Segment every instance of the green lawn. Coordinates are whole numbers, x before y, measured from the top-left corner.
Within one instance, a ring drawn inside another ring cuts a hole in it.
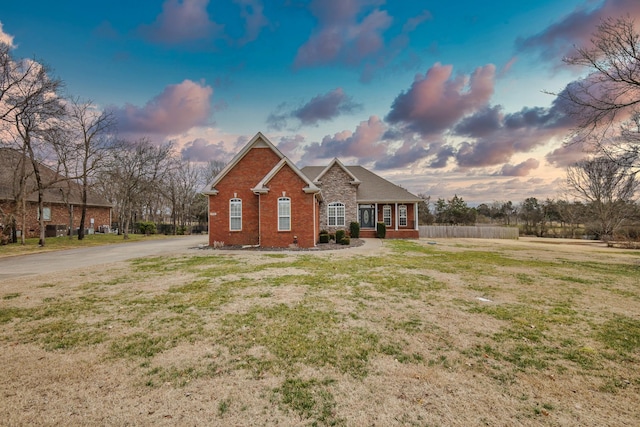
[[[640,255],[606,248],[583,251],[558,245],[452,240],[429,245],[424,241],[385,241],[380,253],[355,256],[344,250],[333,253],[284,253],[201,250],[187,256],[142,258],[119,270],[96,270],[72,277],[54,276],[33,282],[26,279],[0,288],[0,392],[6,392],[0,407],[12,414],[5,422],[46,424],[64,414],[68,405],[78,406],[79,424],[113,424],[108,390],[117,390],[119,410],[132,424],[180,423],[233,425],[634,425],[640,417]],[[52,373],[72,362],[86,367],[83,379]],[[47,366],[48,374],[37,374],[34,367]],[[32,366],[21,373],[16,367]]]

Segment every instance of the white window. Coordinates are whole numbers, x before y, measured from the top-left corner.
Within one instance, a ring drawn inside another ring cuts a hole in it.
[[[345,226],[345,205],[339,202],[336,202],[328,204],[328,210],[327,214],[328,222],[328,226]]]
[[[407,206],[405,205],[400,205],[399,208],[399,226],[407,226]]]
[[[43,220],[46,221],[51,221],[51,208],[49,207],[43,207]],[[37,212],[37,220],[40,220],[40,211],[38,207]]]
[[[238,231],[242,230],[242,199],[234,198],[230,200],[229,216],[230,220],[229,225],[231,231]]]
[[[282,197],[278,199],[278,231],[291,231],[291,203],[290,198]]]
[[[392,218],[391,214],[392,210],[390,205],[385,205],[383,208],[383,219],[385,226],[390,227],[392,223]]]

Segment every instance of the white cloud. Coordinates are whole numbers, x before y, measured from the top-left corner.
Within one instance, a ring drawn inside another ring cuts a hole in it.
[[[0,21],[0,43],[3,43],[7,45],[11,48],[15,48],[16,46],[13,41],[15,37],[4,32],[3,27],[3,25]]]

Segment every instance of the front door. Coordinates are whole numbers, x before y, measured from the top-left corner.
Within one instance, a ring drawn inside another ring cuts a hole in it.
[[[360,206],[359,210],[360,224],[360,228],[375,228],[375,208],[370,206]]]

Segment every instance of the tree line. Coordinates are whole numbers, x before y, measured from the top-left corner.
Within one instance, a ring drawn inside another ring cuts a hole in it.
[[[54,186],[62,188],[63,198],[69,210],[69,230],[73,229],[73,208],[70,198],[72,185],[80,186],[80,223],[77,238],[83,240],[86,227],[87,197],[90,191],[101,195],[113,204],[118,231],[126,238],[134,222],[169,223],[172,234],[183,231],[194,222],[206,222],[206,200],[198,191],[221,169],[222,163],[215,161],[197,165],[183,159],[173,143],[155,144],[145,138],[133,140],[119,137],[114,113],[101,109],[90,100],[85,100],[65,94],[63,81],[53,75],[51,70],[39,61],[13,57],[9,46],[0,43],[0,147],[12,150],[19,154],[19,160],[13,164],[14,182],[10,184],[15,202],[15,212],[4,212],[0,207],[0,223],[7,224],[15,223],[17,228],[23,230],[20,241],[25,242],[28,194],[37,193],[40,246],[45,244],[45,191]],[[52,169],[55,175],[45,173],[45,168]]]

